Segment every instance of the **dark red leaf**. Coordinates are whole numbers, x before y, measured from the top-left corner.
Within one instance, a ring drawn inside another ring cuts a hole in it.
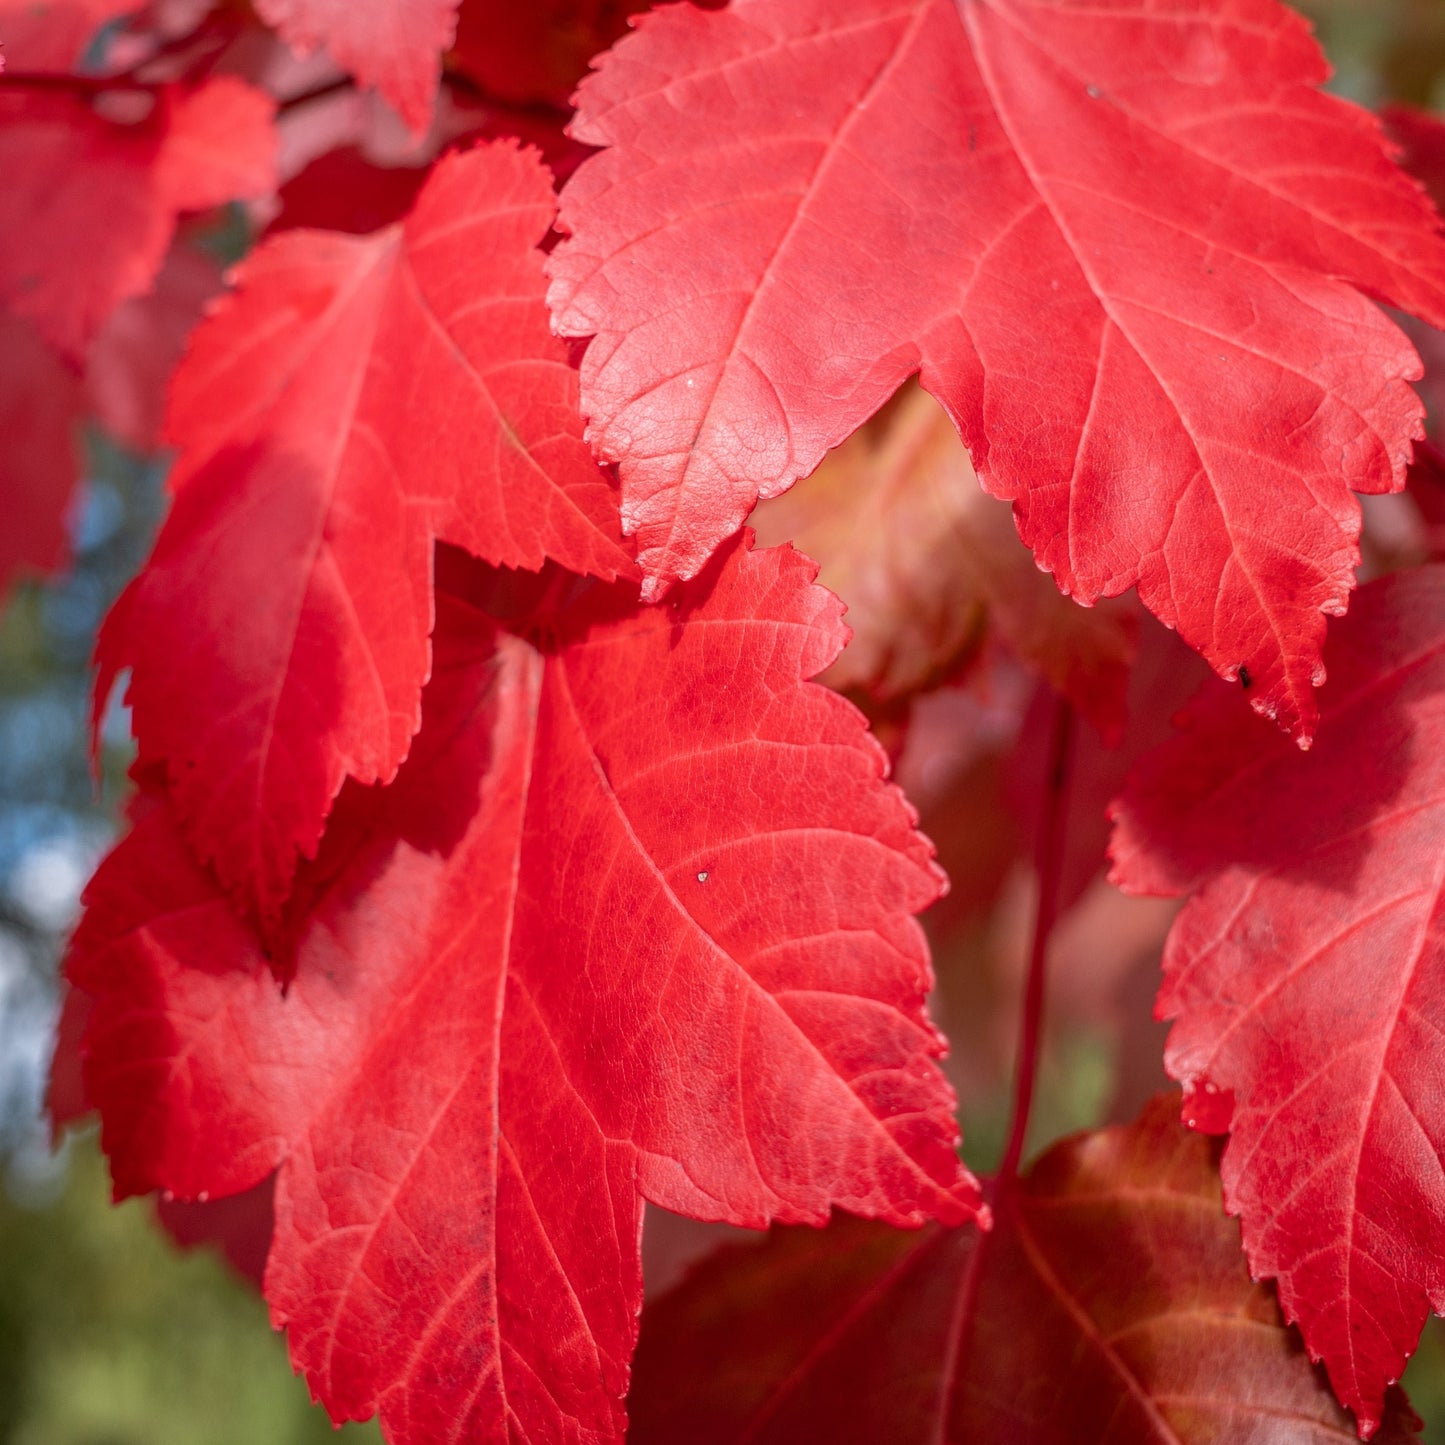
[[[833,1203],[902,1223],[971,1215],[979,1195],[958,1162],[950,1093],[933,1059],[942,1047],[922,1008],[931,974],[915,913],[940,890],[929,852],[855,709],[805,678],[830,663],[844,636],[836,599],[809,583],[813,565],[790,549],[753,553],[738,546],[664,608],[639,607],[635,587],[591,588],[533,639],[495,634],[485,616],[443,593],[425,725],[394,784],[343,792],[302,898],[293,982],[283,995],[257,940],[192,858],[163,801],[152,805],[95,878],[68,971],[94,1003],[81,1052],[119,1193],[165,1188],[186,1199],[240,1191],[280,1167],[266,1292],[298,1364],[337,1419],[379,1412],[393,1441],[617,1439],[638,1301],[638,1193],[678,1211],[758,1226],[773,1218],[822,1222]]]
[[[625,33],[629,17],[650,7],[654,0],[530,0],[522,5],[513,0],[463,0],[457,26],[453,61],[489,94],[515,103],[544,102],[564,106],[591,59]]]
[[[1253,720],[1234,694],[1215,689],[1190,709],[1183,732],[1144,763],[1117,807],[1113,877],[1130,891],[1192,895],[1170,934],[1158,1012],[1176,1020],[1165,1057],[1169,1073],[1186,1084],[1186,1118],[1199,1128],[1231,1135],[1222,1163],[1226,1203],[1240,1218],[1253,1273],[1278,1278],[1281,1301],[1366,1433],[1379,1419],[1384,1389],[1400,1375],[1430,1309],[1445,1310],[1445,1099],[1439,1085],[1445,1024],[1445,872],[1445,568],[1431,567],[1371,583],[1330,637],[1318,746],[1305,756]]]
[[[313,855],[327,811],[345,776],[368,782],[391,778],[417,727],[420,687],[427,674],[433,538],[444,537],[495,563],[536,568],[549,556],[576,570],[611,577],[632,567],[617,538],[615,491],[582,442],[575,374],[548,328],[537,240],[549,227],[554,201],[546,173],[532,155],[499,145],[442,161],[404,224],[364,238],[292,231],[262,245],[239,270],[239,291],[202,326],[173,384],[167,436],[180,450],[172,481],[176,499],[153,556],[101,632],[102,697],[118,669],[133,668],[129,695],[143,758],[168,763],[173,802],[195,848],[270,932],[276,927],[299,855]]]
[[[785,1445],[826,1440],[831,1445],[967,1445],[993,1441],[1048,1445],[1189,1445],[1223,1441],[1283,1445],[1352,1438],[1348,1420],[1282,1320],[1269,1288],[1251,1283],[1238,1250],[1236,1229],[1223,1215],[1212,1146],[1178,1127],[1176,1099],[1160,1099],[1134,1125],[1079,1136],[1055,1146],[999,1205],[993,1232],[931,1229],[912,1235],[843,1220],[823,1231],[779,1230],[764,1245],[723,1250],[644,1315],[633,1396],[633,1445]],[[1384,1440],[1408,1440],[1414,1421],[1396,1391]]]
[[[215,1247],[239,1274],[260,1288],[274,1230],[274,1176],[267,1176],[262,1182],[241,1193],[203,1202],[160,1197],[156,1205],[159,1222],[183,1249]]]
[[[551,258],[553,314],[565,335],[594,336],[583,361],[583,404],[595,449],[622,469],[624,527],[637,534],[650,597],[694,571],[752,507],[811,470],[914,370],[954,416],[988,490],[1014,501],[1019,530],[1063,588],[1087,603],[1137,584],[1144,602],[1231,679],[1247,668],[1254,704],[1306,739],[1312,730],[1325,616],[1344,611],[1357,558],[1358,506],[1349,493],[1398,490],[1420,422],[1412,347],[1361,292],[1445,322],[1445,247],[1419,188],[1393,168],[1377,120],[1318,89],[1327,68],[1302,19],[1272,0],[806,0],[738,0],[719,14],[671,6],[644,17],[581,87],[576,135],[608,150],[581,166],[564,193],[561,223],[572,236]]]

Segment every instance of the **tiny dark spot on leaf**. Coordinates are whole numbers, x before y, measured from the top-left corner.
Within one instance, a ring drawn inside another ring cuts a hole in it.
[[[1247,666],[1241,665],[1238,670],[1238,678],[1243,689],[1247,691],[1252,687],[1253,680]]]

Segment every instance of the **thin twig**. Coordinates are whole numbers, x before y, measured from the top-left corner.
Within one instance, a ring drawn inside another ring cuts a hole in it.
[[[1037,1080],[1044,1013],[1047,951],[1058,911],[1072,754],[1074,711],[1069,702],[1060,696],[1055,705],[1036,854],[1038,897],[1030,958],[1021,1019],[1010,1135],[998,1173],[998,1189],[1003,1190],[1016,1178],[1026,1139]]]

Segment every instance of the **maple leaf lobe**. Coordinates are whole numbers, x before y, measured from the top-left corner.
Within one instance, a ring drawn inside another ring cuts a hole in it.
[[[1357,492],[1398,488],[1420,420],[1414,351],[1364,294],[1445,319],[1445,248],[1419,191],[1392,167],[1376,121],[1318,90],[1324,62],[1302,22],[1272,0],[1144,7],[1031,5],[1021,0],[851,0],[842,4],[741,0],[724,12],[654,11],[607,56],[579,90],[578,138],[603,147],[565,187],[550,296],[559,330],[592,338],[581,365],[590,438],[623,475],[623,510],[653,595],[692,572],[755,503],[810,471],[914,370],[954,417],[988,488],[1014,502],[1020,532],[1061,586],[1084,602],[1137,585],[1147,605],[1221,669],[1247,664],[1260,709],[1307,736],[1326,614],[1344,608],[1357,558]]]
[[[1440,927],[1445,826],[1439,773],[1445,569],[1431,567],[1368,584],[1330,638],[1318,745],[1307,755],[1259,731],[1226,694],[1207,693],[1186,714],[1182,733],[1143,763],[1116,806],[1112,877],[1131,891],[1190,896],[1167,941],[1158,1013],[1174,1020],[1164,1062],[1186,1086],[1186,1117],[1196,1128],[1230,1133],[1222,1164],[1227,1208],[1241,1217],[1245,1247],[1255,1274],[1277,1278],[1281,1303],[1367,1435],[1378,1424],[1385,1388],[1400,1376],[1429,1310],[1445,1307],[1445,1220],[1437,1190],[1445,1143],[1434,1064],[1444,1019]]]

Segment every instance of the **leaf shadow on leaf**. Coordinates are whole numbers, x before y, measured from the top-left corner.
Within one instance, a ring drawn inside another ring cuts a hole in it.
[[[1142,802],[1154,818],[1168,817],[1170,835],[1150,861],[1151,877],[1144,887],[1130,880],[1130,891],[1175,894],[1194,891],[1219,874],[1222,859],[1231,875],[1270,874],[1326,893],[1351,894],[1376,839],[1376,824],[1395,810],[1405,788],[1417,786],[1420,723],[1412,711],[1410,681],[1391,687],[1398,673],[1377,677],[1366,657],[1347,657],[1341,667],[1339,646],[1327,653],[1332,675],[1322,695],[1322,718],[1315,744],[1306,752],[1248,709],[1238,687],[1211,679],[1181,716],[1175,736],[1137,764],[1109,814],[1116,821]],[[1109,856],[1121,856],[1117,827]]]

